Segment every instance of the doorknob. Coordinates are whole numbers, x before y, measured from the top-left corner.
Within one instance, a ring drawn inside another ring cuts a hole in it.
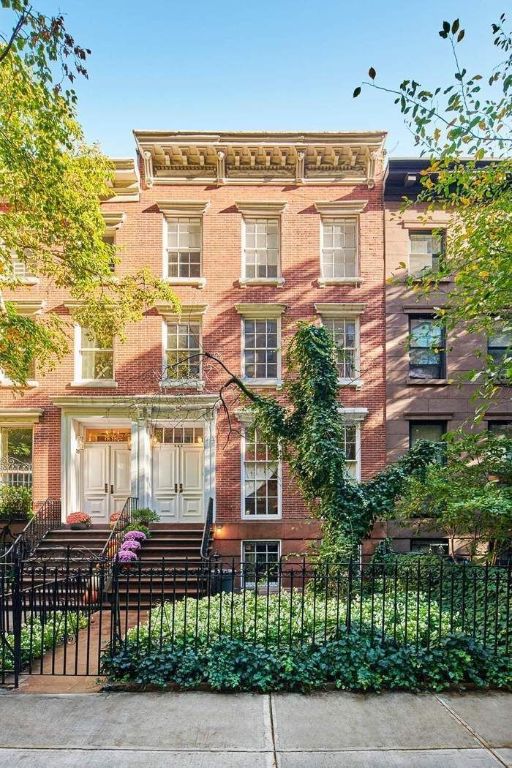
[[[114,492],[114,487],[112,483],[110,486],[110,493],[113,494]]]

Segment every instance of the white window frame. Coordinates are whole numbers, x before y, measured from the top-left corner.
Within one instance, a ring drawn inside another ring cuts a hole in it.
[[[242,317],[241,322],[241,362],[242,380],[255,386],[266,386],[282,386],[282,356],[281,351],[282,347],[281,332],[281,317]],[[246,320],[254,322],[276,320],[277,346],[277,376],[274,378],[250,378],[246,376],[245,363],[245,324]]]
[[[110,379],[87,379],[82,377],[82,328],[79,324],[75,324],[74,329],[74,379],[70,386],[108,387],[117,387],[117,383],[115,379],[116,363],[115,346],[113,338],[112,355],[112,367],[114,378]]]
[[[360,249],[359,216],[355,215],[327,215],[320,218],[320,277],[318,281],[320,286],[342,284],[358,284],[362,282],[360,274]],[[355,232],[355,276],[344,276],[336,277],[325,275],[324,248],[325,225],[337,222],[350,222],[354,224]]]
[[[278,504],[278,511],[276,515],[260,515],[256,514],[248,516],[245,512],[245,500],[246,496],[245,489],[245,464],[246,458],[247,430],[251,428],[252,424],[246,422],[242,428],[241,445],[241,520],[263,520],[271,522],[282,519],[282,459],[280,453],[278,453],[277,466],[277,482]]]
[[[246,563],[245,556],[245,545],[248,544],[277,544],[278,554],[276,564],[280,567],[282,555],[282,539],[243,539],[240,544],[241,548],[241,570],[243,575]],[[246,587],[252,588],[256,587],[256,582],[245,580],[243,585]],[[268,587],[277,587],[279,583],[277,580],[272,582],[268,582]]]
[[[177,388],[184,387],[202,389],[204,385],[203,378],[203,371],[202,356],[199,357],[199,374],[198,378],[182,379],[171,379],[166,376],[167,368],[168,364],[167,360],[168,342],[168,325],[171,324],[181,325],[193,323],[199,325],[199,352],[201,352],[203,347],[203,329],[202,318],[200,315],[190,316],[175,316],[167,315],[162,322],[162,350],[163,354],[162,361],[162,368],[164,375],[161,382],[161,386],[171,388]]]
[[[281,286],[285,283],[282,274],[281,250],[282,244],[282,225],[281,216],[269,215],[246,215],[242,216],[241,253],[241,277],[239,282],[242,287],[249,285],[258,285]],[[277,275],[274,277],[261,277],[257,276],[251,277],[247,276],[246,246],[247,222],[257,222],[259,221],[272,221],[276,222],[278,231],[277,244]]]
[[[412,271],[411,266],[412,246],[413,238],[418,237],[425,237],[429,236],[438,239],[440,244],[440,250],[438,256],[438,260],[442,259],[445,234],[444,229],[440,230],[437,227],[438,235],[434,234],[436,231],[436,227],[426,229],[409,229],[408,236],[408,243],[409,247],[408,252],[408,273],[411,278],[421,278],[421,274],[429,270],[438,271],[433,269],[433,260],[432,258],[430,266],[426,265],[421,269],[416,271]]]
[[[162,237],[163,247],[163,257],[162,273],[165,280],[172,285],[180,285],[197,287],[201,289],[205,287],[206,283],[206,279],[203,275],[204,264],[203,263],[204,239],[204,219],[202,213],[183,210],[182,212],[171,213],[163,216],[163,233]],[[198,219],[200,227],[200,277],[177,277],[169,275],[168,250],[169,246],[168,229],[170,221],[177,219],[182,220]]]
[[[362,472],[362,453],[361,449],[362,439],[362,424],[368,414],[368,409],[363,407],[340,407],[337,412],[342,416],[344,424],[356,427],[356,471],[354,479],[358,482],[361,482]]]
[[[330,331],[326,324],[326,321],[330,322],[349,321],[355,323],[355,336],[354,361],[355,375],[352,377],[346,377],[338,376],[338,384],[345,386],[353,386],[360,387],[362,384],[360,377],[361,351],[360,342],[360,320],[358,316],[342,315],[336,317],[334,316],[329,317],[325,315],[321,317],[322,323],[327,330]]]
[[[359,303],[339,302],[341,303],[315,303],[315,309],[320,318],[320,322],[325,326],[325,320],[348,320],[355,321],[356,326],[355,330],[356,334],[355,363],[356,375],[353,379],[349,378],[338,377],[338,384],[341,386],[352,386],[358,389],[362,387],[364,382],[360,379],[361,373],[361,316],[364,312],[367,304]]]

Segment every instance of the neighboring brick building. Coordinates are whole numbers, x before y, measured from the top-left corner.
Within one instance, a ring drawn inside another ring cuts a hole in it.
[[[454,430],[473,421],[476,403],[472,398],[476,386],[462,380],[464,374],[483,365],[482,354],[499,355],[506,343],[498,331],[494,338],[487,339],[459,331],[446,335],[431,324],[435,314],[435,307],[443,305],[451,287],[451,281],[443,281],[437,294],[421,300],[399,280],[407,273],[419,273],[424,266],[431,268],[442,255],[444,245],[442,230],[448,226],[449,218],[442,210],[426,221],[425,206],[414,205],[401,214],[401,204],[404,197],[415,200],[421,189],[420,172],[428,166],[428,160],[412,159],[390,159],[385,186],[385,243],[386,279],[394,278],[386,286],[387,440],[387,459],[390,463],[404,453],[418,439],[437,439],[448,430]],[[508,388],[504,388],[503,395],[490,405],[483,426],[500,431],[512,424],[512,405]],[[405,538],[399,546],[407,551],[410,546],[411,532],[386,525],[381,533]],[[419,533],[420,538],[437,538],[435,532]]]
[[[202,522],[210,495],[216,502],[216,551],[239,556],[244,541],[247,557],[271,557],[303,549],[307,540],[317,535],[286,473],[253,439],[242,411],[234,412],[231,436],[225,412],[215,407],[226,374],[211,363],[188,358],[197,348],[216,353],[230,369],[264,392],[277,392],[285,375],[283,354],[299,319],[323,319],[345,351],[340,357],[341,403],[345,412],[348,464],[355,477],[367,479],[386,464],[385,435],[383,133],[136,133],[139,169],[129,160],[116,160],[115,196],[104,205],[107,237],[115,239],[121,261],[116,271],[120,274],[145,266],[171,282],[183,305],[179,318],[164,306],[152,308],[140,323],[128,327],[126,341],[101,350],[82,328],[74,328],[74,349],[56,369],[15,398],[4,381],[0,412],[3,460],[15,455],[9,446],[33,443],[34,498],[62,497],[63,515],[84,508],[98,522],[106,521],[128,495],[138,496],[140,505],[154,507],[167,522]],[[65,294],[27,275],[25,288],[15,296],[27,312],[38,311],[70,312]],[[406,448],[406,440],[394,443],[396,453]]]

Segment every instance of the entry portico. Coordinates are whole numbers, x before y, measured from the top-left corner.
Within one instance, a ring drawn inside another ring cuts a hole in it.
[[[73,396],[58,398],[53,403],[61,409],[61,487],[63,520],[70,512],[83,511],[91,515],[93,523],[107,523],[113,512],[120,511],[128,496],[137,497],[139,506],[153,508],[163,522],[194,523],[203,522],[209,496],[215,499],[215,431],[217,395],[194,394],[190,395],[170,395],[123,397],[81,397]]]

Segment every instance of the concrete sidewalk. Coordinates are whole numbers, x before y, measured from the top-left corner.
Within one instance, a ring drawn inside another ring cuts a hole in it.
[[[363,695],[344,693],[301,695],[274,695],[185,693],[32,695],[11,693],[0,695],[0,766],[14,768],[104,768],[141,768],[145,766],[183,768],[407,768],[489,768],[512,765],[512,693],[420,695],[404,694]]]

